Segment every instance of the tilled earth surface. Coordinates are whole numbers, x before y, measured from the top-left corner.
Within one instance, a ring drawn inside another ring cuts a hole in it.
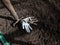
[[[12,26],[13,21],[14,23],[14,18],[13,17],[1,2],[0,3],[0,31],[3,32],[4,36],[5,34],[5,37],[10,44],[13,45],[60,45],[60,0],[11,0],[12,3],[19,17],[25,17],[32,16],[36,17],[39,21],[37,24],[37,26],[33,25],[30,25],[33,27],[33,31],[32,29],[31,33],[27,33],[25,32],[27,31],[23,30],[22,31],[21,24],[17,24],[17,26],[15,27]],[[0,45],[2,45],[1,42]]]

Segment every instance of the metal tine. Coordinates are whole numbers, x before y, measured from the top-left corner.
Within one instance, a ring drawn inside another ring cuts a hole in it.
[[[31,21],[38,22],[38,20],[37,20],[33,20]]]
[[[31,19],[33,20],[29,22],[38,22],[38,20],[35,20]]]
[[[33,23],[38,21],[32,21]]]
[[[34,17],[29,17],[31,21],[33,21],[36,20],[34,21],[38,20]]]
[[[29,22],[32,24],[37,25],[37,24],[33,22]]]

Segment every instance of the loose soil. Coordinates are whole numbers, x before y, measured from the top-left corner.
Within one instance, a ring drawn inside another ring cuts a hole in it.
[[[39,21],[37,22],[37,26],[33,25],[30,25],[33,27],[33,31],[32,29],[31,33],[26,33],[26,31],[21,28],[21,24],[17,24],[17,26],[15,27],[12,26],[13,21],[14,23],[14,18],[7,9],[2,3],[1,1],[0,4],[0,31],[3,32],[4,35],[8,42],[12,45],[60,45],[60,0],[11,0],[11,2],[13,5],[19,17],[27,17],[32,16],[36,17]],[[1,45],[1,42],[0,44]]]

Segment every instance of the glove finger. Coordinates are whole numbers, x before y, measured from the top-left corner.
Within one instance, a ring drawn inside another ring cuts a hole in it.
[[[29,24],[29,29],[33,30],[32,29],[32,28]]]
[[[30,30],[28,26],[25,26],[26,31],[29,33],[30,33]]]
[[[22,27],[24,30],[24,23],[22,21]]]

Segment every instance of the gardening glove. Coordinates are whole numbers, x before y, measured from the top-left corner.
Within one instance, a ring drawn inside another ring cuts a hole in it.
[[[32,28],[28,22],[27,23],[25,19],[23,19],[22,22],[22,28],[25,29],[29,34],[30,30],[32,30]]]
[[[37,20],[33,17],[28,17],[23,19],[22,20],[22,28],[26,30],[27,32],[31,32],[29,31],[32,30],[32,27],[29,25],[32,24],[36,25],[36,23],[33,23],[39,21]]]

